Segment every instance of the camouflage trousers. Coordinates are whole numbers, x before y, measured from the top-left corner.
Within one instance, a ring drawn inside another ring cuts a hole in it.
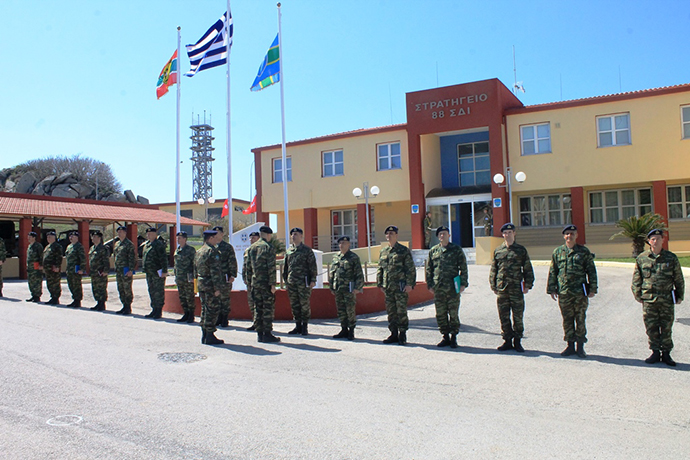
[[[196,307],[195,302],[194,283],[187,281],[187,278],[176,277],[176,282],[180,303],[183,309],[184,313],[189,313],[194,314],[195,308]]]
[[[356,294],[348,291],[339,291],[335,291],[335,300],[337,309],[338,317],[343,328],[354,328],[356,324]]]
[[[0,291],[2,290],[3,286],[3,280],[2,269],[2,265],[0,265]]]
[[[58,299],[61,295],[61,272],[54,272],[52,269],[44,270],[46,282],[46,285],[52,299]]]
[[[431,235],[431,233],[425,233],[425,249],[430,249]]]
[[[272,330],[275,311],[275,294],[271,292],[271,288],[258,288],[253,286],[251,292],[252,297],[255,307],[256,332],[271,332]]]
[[[230,296],[232,289],[232,284],[228,282],[226,286],[221,287],[220,292],[221,292],[220,297],[220,315],[224,316],[229,314],[231,310],[231,303]]]
[[[450,291],[443,289],[444,290],[435,289],[434,296],[437,323],[441,334],[458,334],[460,327],[459,313],[460,299],[460,294],[456,293],[453,286]]]
[[[653,303],[643,302],[643,317],[650,349],[659,351],[670,352],[674,346],[672,339],[672,328],[674,321],[675,307],[671,301],[657,301]]]
[[[92,291],[94,298],[97,302],[103,302],[107,301],[108,297],[107,290],[108,280],[108,276],[101,276],[96,274],[91,276]]]
[[[388,327],[391,332],[399,330],[402,331],[407,331],[409,327],[409,320],[407,312],[408,293],[402,292],[397,288],[390,288],[388,289],[384,289],[385,300],[385,304],[389,326]]]
[[[287,292],[293,316],[296,322],[309,322],[311,315],[310,301],[311,295],[311,289],[303,283],[297,283],[292,284],[287,283]]]
[[[524,331],[523,317],[525,306],[523,293],[519,290],[505,292],[500,292],[497,297],[497,304],[503,339],[508,341],[514,338],[522,338]],[[512,314],[512,323],[511,320],[511,312]]]
[[[164,300],[165,278],[159,276],[157,272],[151,273],[146,273],[147,286],[152,308],[162,308],[164,305]]]
[[[564,334],[564,340],[568,342],[587,342],[586,333],[586,313],[589,303],[588,298],[583,293],[577,292],[573,294],[569,293],[559,294],[558,299],[558,303],[562,314]]]
[[[257,321],[255,305],[254,304],[251,293],[251,285],[247,285],[247,301],[251,314],[254,329],[256,329],[257,325]]]
[[[202,307],[200,325],[203,331],[211,334],[217,330],[216,326],[220,308],[220,296],[214,296],[213,292],[198,291],[200,298]]]
[[[116,275],[117,288],[118,290],[120,300],[123,306],[131,306],[133,299],[133,294],[132,287],[133,277],[127,276],[123,274],[118,272]]]
[[[32,297],[36,297],[40,298],[42,294],[42,289],[43,273],[38,270],[28,270],[28,283],[30,291]]]
[[[75,301],[81,301],[83,298],[82,275],[75,273],[69,273],[69,271],[66,275],[68,287],[72,295],[72,299]]]

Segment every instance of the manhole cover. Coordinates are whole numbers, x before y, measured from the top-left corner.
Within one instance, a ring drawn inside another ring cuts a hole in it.
[[[206,355],[195,353],[180,352],[176,353],[159,353],[157,358],[165,362],[174,363],[190,363],[204,360],[208,357]]]
[[[46,423],[52,426],[66,426],[79,424],[83,420],[81,416],[73,415],[65,415],[61,416],[57,416],[49,419]]]

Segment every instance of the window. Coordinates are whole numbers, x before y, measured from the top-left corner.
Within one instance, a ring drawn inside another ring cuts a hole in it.
[[[614,190],[596,192],[589,193],[590,219],[590,223],[614,223],[619,220],[628,218],[634,216],[641,216],[652,211],[652,193],[650,188],[644,189]]]
[[[667,188],[668,202],[668,212],[669,219],[673,219],[690,218],[690,185],[685,185],[683,186],[673,186]]]
[[[460,186],[486,185],[491,183],[489,152],[489,142],[476,142],[478,143],[458,144],[458,154]]]
[[[690,139],[690,106],[681,107],[681,115],[683,135],[683,139]]]
[[[629,113],[625,114],[597,117],[598,146],[603,147],[621,145],[627,145],[631,144]]]
[[[392,143],[388,144],[381,144],[377,146],[377,158],[378,170],[380,171],[384,170],[401,169],[401,164],[400,143]]]
[[[335,151],[327,151],[322,153],[323,161],[323,177],[341,176],[344,175],[343,150],[337,150]]]
[[[534,226],[560,226],[572,223],[571,200],[570,194],[555,194],[549,195],[526,197],[520,197],[519,201],[520,207],[520,225],[525,227]]]
[[[337,240],[342,236],[349,236],[351,241],[351,248],[357,248],[358,229],[357,222],[357,209],[352,209],[350,210],[335,210],[331,211],[332,232],[331,235],[331,251],[338,251],[338,245]]]
[[[521,127],[522,151],[522,155],[527,155],[547,153],[551,153],[550,130],[550,123],[545,123],[543,124],[525,126]]]
[[[282,183],[282,158],[274,158],[273,161],[273,183]],[[286,157],[287,169],[287,178],[288,182],[292,182],[292,172],[291,157]]]

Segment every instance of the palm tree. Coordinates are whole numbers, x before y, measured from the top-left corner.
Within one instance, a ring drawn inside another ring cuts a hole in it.
[[[611,240],[620,236],[632,239],[632,256],[635,258],[644,251],[647,234],[654,229],[660,229],[667,232],[667,228],[664,223],[664,218],[659,214],[647,213],[640,217],[634,216],[620,220],[616,223],[616,227],[623,229],[610,237]]]

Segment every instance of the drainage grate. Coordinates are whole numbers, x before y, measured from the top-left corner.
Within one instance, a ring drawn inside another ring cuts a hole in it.
[[[75,415],[64,415],[60,416],[57,416],[47,420],[46,424],[53,426],[67,426],[79,424],[83,420],[81,416]]]
[[[165,362],[172,363],[190,363],[204,360],[208,357],[202,354],[196,353],[179,352],[175,353],[159,353],[157,358]]]

